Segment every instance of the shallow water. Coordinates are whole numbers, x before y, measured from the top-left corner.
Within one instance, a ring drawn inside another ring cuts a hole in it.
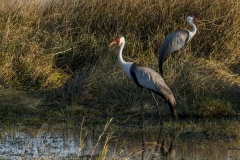
[[[198,122],[186,121],[181,123],[179,122],[166,123],[165,127],[160,127],[157,125],[145,125],[145,129],[143,130],[139,127],[132,125],[121,127],[116,127],[116,125],[109,125],[107,129],[104,132],[104,126],[84,126],[66,123],[48,126],[46,124],[40,127],[32,126],[22,126],[20,124],[5,128],[1,130],[0,145],[0,159],[52,159],[79,158],[85,159],[94,158],[101,156],[108,159],[160,159],[160,157],[164,157],[176,159],[240,159],[240,141],[238,137],[240,132],[240,122],[237,120],[221,120],[220,123],[217,119],[212,121]],[[228,127],[232,127],[231,134]]]

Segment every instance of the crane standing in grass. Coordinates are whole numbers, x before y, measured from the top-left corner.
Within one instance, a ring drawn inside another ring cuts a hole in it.
[[[116,44],[120,47],[118,53],[118,60],[121,67],[128,76],[129,77],[136,83],[140,90],[141,94],[142,120],[143,118],[143,96],[142,94],[143,88],[146,88],[152,91],[153,91],[162,97],[166,100],[170,108],[172,118],[177,118],[177,112],[175,106],[176,106],[176,102],[171,90],[169,88],[165,83],[163,79],[158,73],[151,69],[143,65],[141,65],[131,62],[125,62],[122,57],[122,53],[125,43],[125,38],[122,36],[117,36],[114,40],[109,46]],[[152,92],[151,92],[154,99],[155,100],[158,113],[159,114],[158,108],[158,104]],[[160,119],[160,114],[159,117]]]
[[[179,30],[172,33],[166,37],[161,46],[158,59],[159,65],[159,70],[161,75],[163,76],[163,72],[162,68],[163,64],[171,53],[172,53],[179,50],[187,44],[192,38],[196,33],[197,29],[194,23],[198,22],[197,21],[197,18],[193,16],[188,16],[187,19],[186,18],[188,24],[192,26],[193,30],[192,31],[186,30]]]

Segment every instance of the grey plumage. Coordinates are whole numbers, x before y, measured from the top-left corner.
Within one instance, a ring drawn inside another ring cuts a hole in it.
[[[163,64],[169,56],[172,53],[176,51],[181,49],[188,41],[189,37],[189,35],[188,31],[184,30],[181,30],[174,32],[171,34],[167,36],[167,37],[162,44],[161,47],[159,55],[159,60],[158,58],[159,64],[159,70],[161,75],[163,76],[163,72],[162,67]]]
[[[176,112],[175,105],[176,107],[176,102],[171,90],[170,89],[165,83],[162,77],[155,71],[143,65],[138,65],[140,64],[133,63],[130,69],[130,71],[132,78],[137,85],[141,88],[146,88],[152,91],[153,91],[165,99],[169,105],[171,112],[173,117],[177,117]]]
[[[115,40],[108,46],[112,46],[114,44],[118,44],[120,47],[118,53],[118,60],[120,65],[126,74],[132,79],[133,79],[140,89],[141,93],[141,98],[143,102],[142,96],[142,92],[143,88],[146,88],[156,93],[161,96],[166,100],[169,105],[171,112],[173,118],[177,118],[177,113],[175,108],[176,104],[176,102],[171,90],[170,89],[165,83],[163,79],[158,73],[151,69],[145,66],[130,62],[125,62],[122,58],[122,51],[125,44],[125,38],[121,36],[119,36],[115,38]],[[154,100],[156,100],[155,98],[153,94]],[[156,105],[157,105],[157,101],[156,101]],[[157,108],[158,110],[158,105]]]
[[[179,30],[174,32],[167,36],[165,40],[162,43],[161,48],[159,54],[158,60],[159,64],[159,70],[161,75],[163,76],[163,72],[162,67],[164,62],[166,61],[170,54],[174,52],[179,50],[184,47],[191,38],[195,35],[196,31],[196,27],[193,22],[198,20],[196,18],[192,16],[188,16],[187,18],[187,22],[193,27],[193,31],[183,30]]]

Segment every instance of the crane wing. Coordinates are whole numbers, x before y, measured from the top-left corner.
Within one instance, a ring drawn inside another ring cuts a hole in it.
[[[163,79],[158,73],[151,69],[145,66],[133,63],[130,69],[130,73],[132,78],[138,86],[142,88],[142,87],[152,90],[165,99],[169,105],[171,112],[173,117],[177,117],[177,114],[175,106],[176,106],[176,102],[171,90],[170,89],[165,83]]]
[[[170,89],[165,83],[162,77],[155,71],[143,65],[138,65],[140,64],[133,63],[132,67],[131,65],[130,71],[132,78],[136,84],[140,87],[143,87],[152,90],[156,92],[162,96],[166,99],[168,99],[169,96],[173,94],[172,93]]]
[[[159,59],[159,68],[161,75],[163,75],[162,70],[162,66],[164,62],[165,62],[169,55],[175,51],[179,50],[188,42],[189,36],[189,31],[185,30],[181,30],[174,32],[167,36],[165,40],[163,42],[161,46],[161,48],[159,54],[158,61]]]

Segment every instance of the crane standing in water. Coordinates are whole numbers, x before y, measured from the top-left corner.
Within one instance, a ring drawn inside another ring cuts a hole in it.
[[[114,40],[109,46],[116,44],[120,47],[118,51],[118,60],[121,67],[128,76],[129,77],[134,81],[139,88],[141,93],[141,97],[142,117],[143,120],[143,97],[142,92],[144,87],[156,93],[162,97],[166,100],[170,108],[172,118],[177,118],[177,112],[175,106],[176,106],[176,102],[171,90],[170,89],[165,83],[163,79],[158,73],[151,69],[143,65],[138,64],[131,62],[125,62],[122,57],[122,53],[125,43],[125,38],[122,36],[117,36]],[[158,108],[158,104],[152,92],[151,92],[154,99],[155,100],[158,113],[159,114]],[[159,117],[160,119],[160,114]]]
[[[197,18],[193,16],[188,16],[187,19],[186,18],[188,24],[192,26],[193,30],[192,31],[186,30],[179,30],[172,33],[166,37],[161,46],[158,59],[159,65],[159,70],[161,75],[163,76],[163,72],[162,68],[163,64],[171,53],[172,53],[179,50],[185,46],[192,38],[196,33],[197,29],[194,23],[198,22],[197,21]]]

